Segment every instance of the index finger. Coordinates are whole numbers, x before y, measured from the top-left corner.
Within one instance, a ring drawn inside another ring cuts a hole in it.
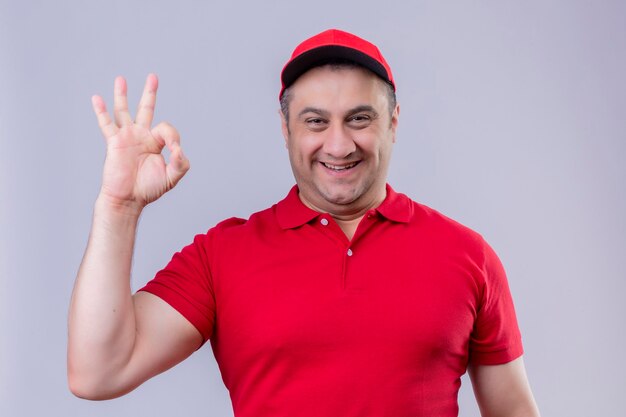
[[[156,75],[151,73],[147,77],[142,96],[139,103],[135,121],[135,123],[148,129],[150,129],[153,120],[156,98],[156,94],[158,87],[158,79]]]

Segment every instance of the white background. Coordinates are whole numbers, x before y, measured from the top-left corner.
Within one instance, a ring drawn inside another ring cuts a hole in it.
[[[193,167],[177,188],[145,211],[141,221],[133,272],[133,288],[141,286],[196,234],[229,216],[245,217],[282,199],[293,182],[279,127],[278,107],[279,73],[297,42],[332,26],[352,31],[379,45],[395,73],[401,110],[400,126],[389,179],[393,187],[481,232],[498,252],[507,269],[524,338],[529,377],[543,416],[621,416],[626,382],[626,310],[623,298],[626,291],[626,110],[626,3],[618,1],[280,1],[250,2],[153,1],[60,2],[0,0],[0,416],[108,416],[233,415],[208,344],[181,365],[149,382],[122,399],[94,403],[72,397],[66,386],[66,318],[72,283],[87,240],[105,149],[90,106],[90,95],[100,93],[111,103],[113,78],[120,73],[128,78],[131,103],[136,103],[147,72],[156,72],[161,79],[156,118],[176,124]],[[461,416],[478,416],[466,378],[460,396]]]

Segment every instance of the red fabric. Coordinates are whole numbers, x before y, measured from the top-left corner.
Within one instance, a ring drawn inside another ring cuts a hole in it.
[[[296,47],[291,56],[290,60],[286,63],[281,72],[281,89],[279,95],[279,101],[285,90],[295,79],[308,70],[318,65],[326,59],[332,58],[337,59],[343,58],[361,65],[378,75],[392,86],[396,92],[395,82],[390,68],[377,46],[368,41],[350,33],[336,29],[329,29],[311,37],[305,40]]]
[[[301,204],[295,186],[285,200],[247,220],[233,219],[222,222],[175,255],[169,264],[144,288],[167,301],[197,327],[205,339],[210,339],[225,383],[230,392],[236,417],[377,416],[458,416],[457,395],[461,378],[470,360],[478,364],[497,364],[509,362],[522,354],[521,340],[505,275],[497,256],[477,233],[387,187],[387,199],[364,217],[351,243],[329,215],[315,212]]]

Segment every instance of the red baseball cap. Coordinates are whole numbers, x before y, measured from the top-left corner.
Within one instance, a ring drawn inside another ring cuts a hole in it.
[[[391,70],[378,48],[368,41],[347,32],[335,29],[329,29],[314,36],[302,42],[296,47],[281,73],[281,79],[282,87],[279,94],[279,99],[283,96],[284,90],[294,83],[296,79],[313,67],[320,66],[332,59],[344,59],[355,63],[369,70],[391,85],[395,92],[396,89]]]

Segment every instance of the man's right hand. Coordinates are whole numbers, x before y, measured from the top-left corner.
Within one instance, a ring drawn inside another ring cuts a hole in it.
[[[172,126],[162,123],[151,129],[157,88],[157,77],[149,74],[134,122],[128,111],[125,80],[120,76],[115,80],[114,122],[109,115],[101,97],[93,96],[93,106],[107,143],[107,151],[101,191],[94,208],[93,222],[87,248],[77,275],[69,311],[68,330],[68,381],[73,394],[88,399],[105,399],[123,395],[153,376],[173,366],[193,353],[202,342],[202,336],[192,324],[170,305],[154,295],[144,292],[131,296],[130,279],[133,252],[139,214],[145,205],[155,200],[176,185],[189,168],[189,163],[181,151],[178,134]],[[161,153],[166,145],[171,152],[168,164]]]
[[[151,129],[154,113],[158,83],[157,75],[149,74],[147,79],[134,121],[128,109],[126,80],[122,77],[116,77],[114,89],[114,120],[109,116],[103,99],[99,96],[93,96],[92,103],[101,130],[106,140],[107,150],[100,197],[115,206],[140,212],[144,206],[156,200],[176,185],[189,168],[189,162],[183,154],[178,133],[174,127],[164,121]],[[169,164],[165,160],[162,151],[166,145],[170,152]]]

